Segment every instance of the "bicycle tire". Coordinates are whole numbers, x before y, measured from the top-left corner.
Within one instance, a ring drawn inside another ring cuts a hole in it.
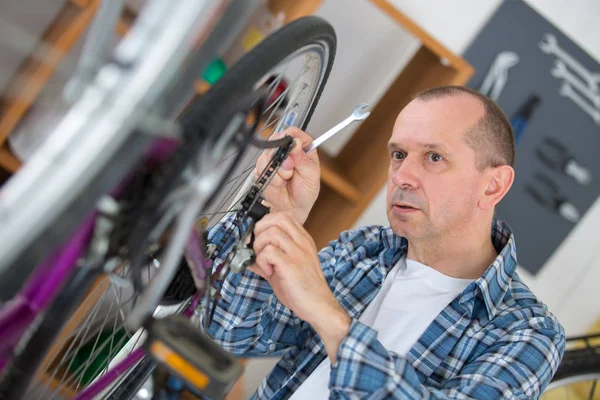
[[[561,386],[571,384],[575,382],[593,379],[590,377],[595,377],[595,379],[600,379],[600,347],[590,348],[574,349],[565,351],[563,358],[547,390],[552,390]]]
[[[248,92],[253,89],[252,85],[274,67],[297,49],[316,42],[324,42],[329,51],[322,80],[310,107],[303,121],[298,127],[302,130],[306,129],[322,93],[333,65],[337,45],[335,32],[332,26],[322,18],[314,16],[308,16],[296,20],[278,30],[275,34],[268,36],[238,62],[204,95],[200,97],[184,112],[182,119],[193,119],[194,114],[198,112],[198,108],[208,107],[210,103],[220,104],[228,102],[228,98]]]
[[[327,50],[325,66],[308,110],[303,117],[299,127],[305,130],[311,118],[332,68],[336,47],[336,37],[333,28],[325,21],[317,17],[305,17],[285,26],[275,34],[266,38],[229,70],[227,74],[205,94],[192,103],[180,118],[184,131],[195,132],[202,131],[202,126],[205,122],[203,116],[216,114],[221,104],[229,104],[231,98],[248,92],[254,89],[253,84],[295,51],[310,44],[321,43]],[[55,312],[52,304],[37,327],[44,327],[44,333],[53,334],[44,323],[52,325],[56,330],[54,336],[62,329],[62,325],[55,317],[59,314]],[[36,347],[36,357],[32,356],[33,351],[24,351],[20,354],[28,354],[26,358],[19,359],[20,353],[15,358],[11,364],[24,365],[34,365],[39,366],[41,359],[39,355],[46,353],[40,347]],[[127,377],[128,387],[138,387]],[[60,304],[61,295],[53,302]],[[67,291],[66,296],[69,300],[74,300]],[[10,374],[10,370],[5,370],[5,374]],[[33,332],[32,337],[36,335],[37,329]],[[27,349],[28,343],[22,349]],[[47,348],[51,345],[49,341]]]

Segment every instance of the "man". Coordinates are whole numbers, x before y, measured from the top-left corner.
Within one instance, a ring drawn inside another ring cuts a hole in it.
[[[485,399],[508,398],[530,399],[539,397],[558,367],[566,343],[561,325],[534,296],[516,274],[515,240],[508,225],[494,219],[494,209],[509,190],[514,180],[514,138],[509,122],[495,103],[471,89],[450,86],[431,89],[417,95],[398,115],[388,146],[390,161],[387,189],[387,211],[390,227],[372,226],[345,232],[318,253],[310,236],[302,226],[319,192],[319,164],[315,152],[305,154],[301,149],[312,140],[307,134],[296,129],[284,132],[295,137],[298,143],[265,194],[272,211],[255,226],[256,264],[241,274],[232,274],[225,282],[210,333],[224,348],[238,355],[269,354],[285,350],[283,357],[257,391],[256,398],[278,399],[373,398],[468,398]],[[220,230],[212,231],[210,239],[219,244]],[[259,160],[258,169],[268,161],[266,155]]]

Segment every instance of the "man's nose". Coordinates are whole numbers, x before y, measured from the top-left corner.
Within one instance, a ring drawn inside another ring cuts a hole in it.
[[[392,176],[392,181],[394,185],[398,187],[409,188],[414,189],[418,187],[419,183],[419,167],[417,163],[417,160],[412,157],[407,156],[400,164],[391,170]]]

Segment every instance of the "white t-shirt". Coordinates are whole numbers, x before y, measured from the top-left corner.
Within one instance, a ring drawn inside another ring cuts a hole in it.
[[[471,283],[472,279],[458,279],[447,276],[423,264],[402,257],[387,275],[379,292],[360,317],[359,321],[375,329],[378,333],[378,339],[386,349],[404,357],[431,323],[444,308]],[[324,360],[290,398],[294,400],[305,399],[326,399],[330,396],[328,387],[331,369],[329,357]]]

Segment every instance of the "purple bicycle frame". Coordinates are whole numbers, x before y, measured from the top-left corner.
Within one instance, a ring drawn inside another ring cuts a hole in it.
[[[0,310],[0,369],[5,365],[14,348],[30,325],[35,319],[39,312],[43,311],[53,300],[60,289],[75,267],[78,259],[82,254],[91,237],[95,220],[95,212],[82,225],[69,241],[61,248],[56,251],[44,262],[37,269],[27,281],[21,291]]]
[[[83,255],[91,240],[95,224],[97,213],[93,212],[85,220],[69,240],[37,267],[16,296],[0,308],[0,373],[8,361],[16,345],[39,314],[50,305],[66,281],[77,265],[77,260]],[[142,347],[136,349],[114,366],[105,374],[76,395],[74,399],[81,400],[93,399],[97,395],[103,391],[119,377],[142,359],[145,353]],[[194,272],[199,278],[204,278],[211,261],[205,259],[200,240],[200,235],[192,234],[185,253],[194,261]],[[152,145],[145,157],[147,164],[154,165],[164,160],[175,148],[177,144],[173,139],[160,138]],[[191,305],[184,311],[184,315],[190,317],[197,303],[197,298],[193,298]],[[120,184],[112,194],[116,195],[121,192],[120,188],[125,185]],[[122,181],[127,182],[129,177]]]

